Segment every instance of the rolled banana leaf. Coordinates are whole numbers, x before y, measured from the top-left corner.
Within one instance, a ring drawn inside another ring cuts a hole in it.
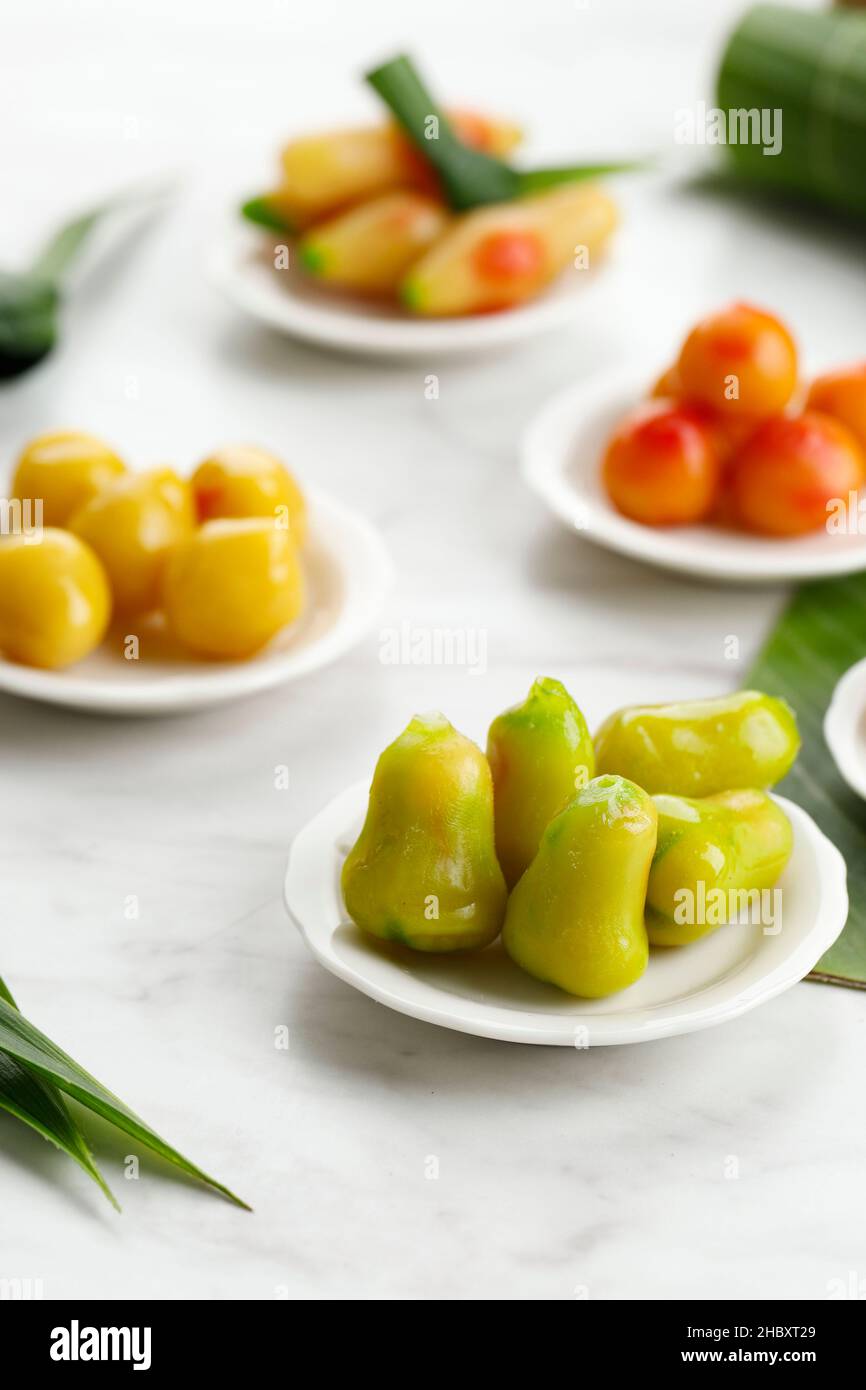
[[[785,192],[859,216],[866,216],[866,9],[843,7],[821,10],[803,10],[777,5],[759,5],[746,13],[731,36],[723,55],[717,81],[717,105],[727,116],[730,130],[732,113],[781,112],[781,137],[775,154],[760,140],[727,143],[729,166],[741,177],[769,191]],[[739,128],[747,128],[744,115]]]

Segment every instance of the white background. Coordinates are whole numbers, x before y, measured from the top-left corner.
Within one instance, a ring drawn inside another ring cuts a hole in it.
[[[183,189],[170,213],[94,271],[67,320],[64,347],[46,367],[0,395],[3,466],[32,432],[67,425],[102,432],[138,465],[166,461],[186,470],[218,442],[256,439],[378,523],[400,574],[383,623],[475,627],[487,632],[489,671],[383,667],[377,633],[340,665],[289,689],[212,714],[142,723],[88,719],[2,698],[0,881],[3,885],[0,966],[26,1012],[171,1140],[239,1191],[257,1208],[249,1217],[143,1159],[139,1182],[123,1181],[124,1143],[90,1128],[125,1211],[118,1218],[76,1169],[12,1119],[0,1116],[0,1277],[42,1278],[46,1296],[444,1298],[825,1297],[834,1280],[864,1275],[863,995],[807,983],[729,1027],[668,1042],[583,1053],[475,1041],[389,1013],[325,974],[306,954],[279,903],[290,835],[342,786],[362,776],[416,708],[439,707],[474,737],[540,673],[563,677],[594,724],[616,703],[710,693],[736,685],[777,609],[781,595],[688,585],[606,555],[555,526],[519,481],[515,454],[521,429],[548,395],[591,370],[649,350],[662,362],[694,315],[731,296],[751,296],[786,314],[815,362],[864,355],[862,236],[818,218],[775,215],[691,188],[672,136],[675,109],[711,95],[716,54],[739,4],[387,2],[6,0],[2,28],[3,262],[22,260],[55,218],[142,175],[175,173]],[[383,366],[306,350],[243,321],[207,285],[202,264],[236,197],[266,183],[285,134],[373,110],[357,76],[364,66],[408,46],[450,99],[515,113],[530,127],[532,158],[662,150],[666,172],[621,185],[625,217],[616,264],[582,324],[537,346],[470,364]],[[424,375],[440,372],[440,400],[425,400]],[[274,791],[274,765],[290,766],[290,791]],[[741,662],[723,659],[728,635],[741,638]],[[274,1028],[289,1026],[289,1053],[274,1050]],[[127,895],[139,895],[140,921],[123,918]],[[439,1180],[424,1178],[429,1155],[439,1158]]]

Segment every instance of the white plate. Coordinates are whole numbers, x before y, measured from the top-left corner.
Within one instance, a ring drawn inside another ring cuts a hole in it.
[[[866,798],[866,658],[851,667],[836,685],[824,721],[824,736],[841,776],[859,796]]]
[[[600,467],[606,442],[622,416],[645,397],[658,369],[658,365],[636,366],[584,380],[552,399],[529,426],[521,448],[524,479],[558,517],[594,543],[663,568],[730,583],[777,582],[846,573],[866,569],[866,535],[831,535],[824,531],[798,538],[769,539],[707,525],[654,528],[627,519],[614,508],[601,484]]]
[[[399,307],[351,297],[341,292],[328,290],[295,269],[275,270],[268,252],[269,240],[251,229],[241,228],[228,231],[212,249],[207,262],[210,277],[240,309],[262,322],[289,335],[322,346],[355,353],[398,358],[424,358],[434,354],[457,355],[516,343],[567,324],[583,313],[588,299],[606,268],[565,275],[543,295],[524,306],[499,313],[438,320],[413,318]]]
[[[113,647],[107,642],[77,665],[60,672],[37,670],[0,659],[0,690],[54,704],[102,713],[148,715],[200,708],[256,693],[293,680],[332,661],[359,641],[375,620],[392,577],[391,563],[380,537],[370,524],[323,494],[309,492],[309,538],[303,554],[307,584],[307,604],[303,616],[252,659],[236,662],[197,661],[172,644],[165,632],[154,622],[131,626],[140,637],[140,660],[127,662],[122,655],[123,632],[113,632]]]
[[[338,882],[342,863],[362,824],[370,785],[364,781],[345,790],[297,834],[291,850],[285,885],[286,906],[313,954],[326,969],[380,1003],[419,1019],[475,1035],[516,1042],[576,1046],[632,1043],[699,1030],[732,1019],[803,979],[840,933],[847,917],[846,869],[841,855],[802,809],[780,797],[776,799],[790,817],[794,833],[794,853],[780,881],[783,906],[782,931],[766,936],[758,926],[730,925],[687,947],[653,950],[645,976],[629,989],[603,1000],[582,1001],[532,978],[510,962],[499,941],[483,951],[465,956],[430,956],[366,937],[347,918]]]

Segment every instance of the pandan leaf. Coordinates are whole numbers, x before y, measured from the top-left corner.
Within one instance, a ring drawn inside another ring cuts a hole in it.
[[[569,183],[623,173],[634,172],[649,168],[652,162],[649,158],[616,162],[580,164],[560,167],[556,166],[518,172],[519,190],[521,196],[537,193]]]
[[[240,1198],[188,1160],[159,1136],[116,1097],[23,1017],[9,1000],[8,990],[4,988],[4,997],[0,998],[0,1055],[5,1054],[37,1077],[54,1086],[132,1137],[135,1141],[157,1154],[178,1169],[218,1191],[230,1201],[247,1210],[251,1210]]]
[[[823,720],[836,684],[843,674],[866,654],[866,573],[806,584],[795,595],[749,673],[746,686],[784,697],[796,711],[803,742],[797,762],[777,790],[806,809],[845,858],[848,872],[849,916],[844,932],[822,958],[811,975],[818,980],[866,988],[866,803],[843,782],[823,737]]]
[[[82,1134],[57,1088],[28,1069],[9,1055],[0,1052],[0,1107],[18,1118],[75,1161],[98,1185],[115,1208],[119,1210],[118,1204],[94,1161]],[[16,1010],[14,999],[4,981],[0,977],[0,999]]]
[[[451,207],[460,211],[484,204],[509,200],[519,196],[519,179],[515,171],[503,161],[470,148],[459,139],[448,119],[434,101],[410,59],[400,55],[366,74],[366,80],[384,101],[411,141],[439,175],[445,197]],[[432,116],[436,121],[436,139],[428,138],[428,123]]]
[[[411,60],[400,55],[366,74],[366,80],[380,96],[414,145],[437,173],[447,202],[456,211],[467,211],[477,206],[506,201],[586,178],[628,171],[645,166],[645,161],[583,164],[524,171],[516,170],[503,160],[471,148],[460,139],[446,116],[435,102]],[[436,120],[436,138],[429,138],[430,117]]]
[[[96,1182],[115,1209],[120,1210],[115,1198],[94,1161],[81,1132],[56,1087],[46,1082],[7,1054],[0,1052],[0,1107],[22,1121],[71,1158]]]
[[[28,269],[20,272],[0,271],[0,378],[10,378],[24,373],[50,353],[58,338],[58,316],[61,305],[64,277],[95,227],[108,216],[126,207],[148,207],[162,201],[171,190],[165,186],[150,185],[141,189],[134,189],[69,221],[56,231]]]
[[[57,335],[57,314],[60,298],[57,286],[39,276],[29,273],[16,274],[0,271],[0,378],[13,377],[30,368],[50,352],[55,343]]]

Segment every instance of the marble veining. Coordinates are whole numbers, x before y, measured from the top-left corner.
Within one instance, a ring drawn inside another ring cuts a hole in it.
[[[4,888],[0,966],[26,1012],[172,1141],[250,1200],[249,1217],[143,1158],[138,1181],[123,1180],[127,1144],[92,1126],[95,1145],[125,1209],[118,1218],[80,1172],[11,1118],[0,1114],[0,1276],[41,1278],[47,1297],[538,1299],[673,1297],[820,1298],[864,1264],[862,1056],[866,1019],[862,994],[805,983],[726,1027],[645,1046],[581,1051],[508,1045],[447,1032],[387,1011],[325,973],[310,957],[280,906],[290,836],[342,787],[363,776],[415,709],[438,707],[479,740],[496,710],[522,697],[536,673],[564,678],[593,723],[621,702],[714,693],[740,681],[783,596],[688,583],[604,553],[552,523],[518,478],[516,442],[534,408],[576,376],[648,348],[663,356],[691,314],[734,294],[788,309],[817,352],[862,357],[863,258],[853,238],[686,191],[661,177],[624,184],[623,252],[582,324],[526,349],[427,367],[362,363],[303,349],[240,320],[204,282],[201,251],[219,210],[262,175],[281,132],[329,116],[327,86],[402,35],[469,96],[508,110],[515,64],[527,64],[521,102],[530,121],[549,99],[553,124],[574,124],[573,92],[581,89],[589,145],[667,138],[671,108],[698,97],[718,42],[678,5],[636,6],[629,25],[643,58],[622,77],[619,7],[592,6],[570,22],[589,25],[564,72],[562,6],[541,2],[553,27],[528,37],[506,13],[495,63],[480,64],[488,28],[447,3],[433,16],[381,1],[330,25],[267,5],[274,40],[225,22],[229,1],[197,5],[195,23],[179,28],[164,6],[149,10],[131,53],[118,14],[96,31],[55,0],[42,7],[65,61],[51,65],[51,110],[31,99],[45,79],[42,19],[15,0],[16,68],[10,79],[6,184],[29,192],[0,249],[11,262],[55,215],[94,192],[184,162],[184,194],[159,224],[91,276],[88,301],[69,312],[65,346],[45,369],[3,395],[2,466],[31,432],[68,423],[104,433],[138,462],[191,466],[215,443],[247,437],[274,446],[309,481],[338,495],[381,526],[400,574],[381,624],[472,628],[486,635],[486,669],[382,665],[379,631],[336,666],[287,688],[201,715],[139,721],[96,719],[0,698],[0,875]],[[438,400],[424,396],[427,370],[440,375]],[[172,53],[156,98],[149,74]],[[333,101],[360,104],[347,77]],[[274,769],[289,767],[289,789],[276,789]],[[729,635],[739,637],[739,659],[725,659]],[[81,84],[78,57],[99,69]],[[603,99],[627,87],[624,107]]]

